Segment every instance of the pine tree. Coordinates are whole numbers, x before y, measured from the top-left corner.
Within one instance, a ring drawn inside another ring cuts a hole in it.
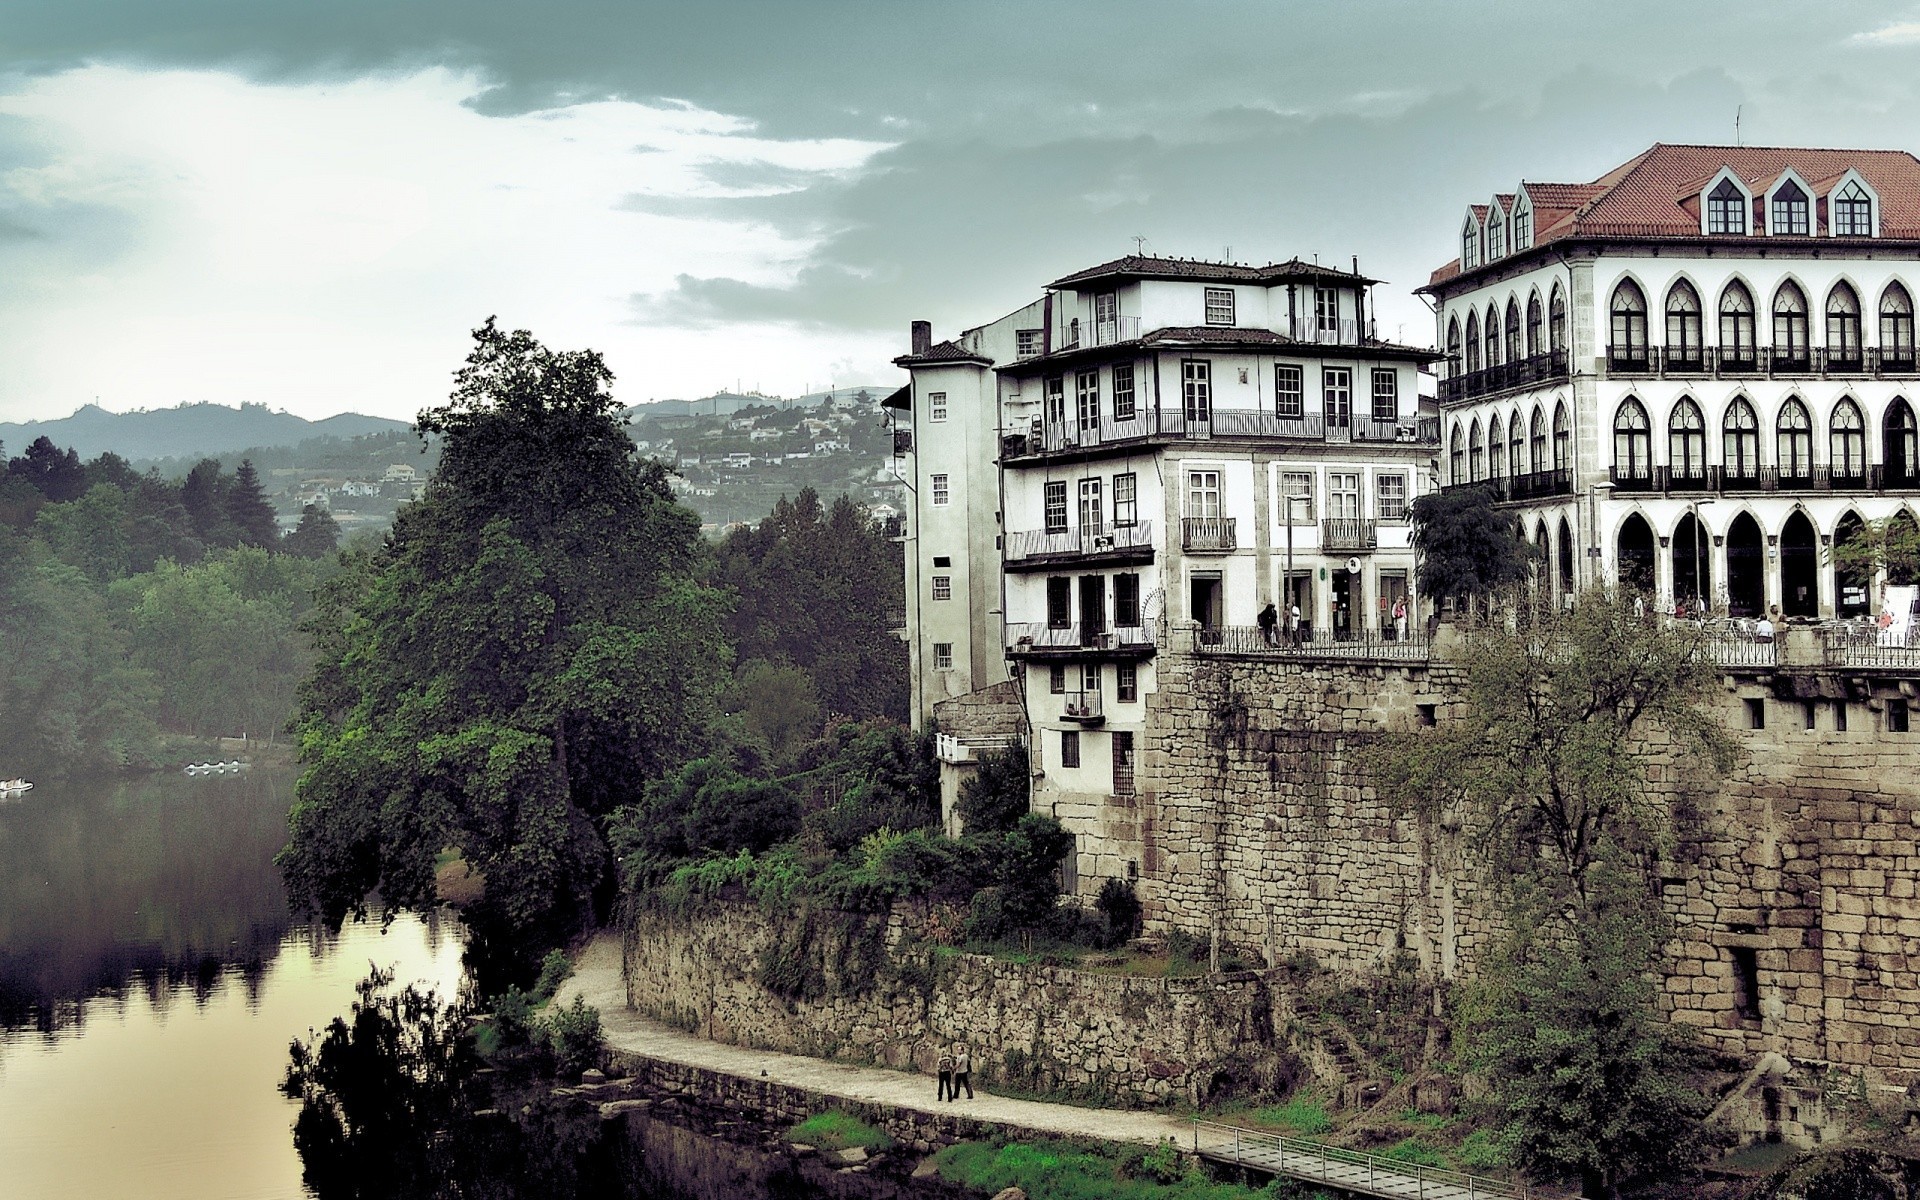
[[[182,486],[181,499],[196,537],[207,546],[231,546],[237,541],[227,516],[224,502],[224,481],[219,460],[208,458],[200,461],[189,472]]]
[[[285,536],[281,543],[283,552],[307,559],[321,559],[338,549],[340,527],[329,511],[315,504],[309,503],[303,507],[300,521],[295,530]]]
[[[225,491],[224,501],[228,519],[237,532],[238,542],[270,549],[278,546],[280,534],[274,509],[266,499],[251,460],[243,460]]]

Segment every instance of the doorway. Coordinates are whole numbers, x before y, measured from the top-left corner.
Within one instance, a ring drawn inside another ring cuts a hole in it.
[[[1379,594],[1378,606],[1383,636],[1400,641],[1411,636],[1415,621],[1405,571],[1382,571],[1379,576]],[[1403,619],[1396,619],[1395,611],[1403,611]],[[1405,610],[1398,609],[1404,604]]]
[[[1360,573],[1343,567],[1333,571],[1331,577],[1331,595],[1332,609],[1330,616],[1332,635],[1336,641],[1349,641],[1363,624],[1364,587]]]
[[[1617,568],[1620,587],[1627,594],[1649,594],[1654,590],[1655,562],[1655,545],[1653,532],[1644,518],[1639,513],[1631,513],[1621,525],[1617,545],[1618,564]]]
[[[1804,512],[1796,510],[1787,519],[1780,537],[1780,552],[1783,613],[1790,617],[1814,617],[1818,615],[1818,597],[1817,586],[1818,564],[1817,539],[1813,525]]]
[[[1315,616],[1315,602],[1311,570],[1295,570],[1289,575],[1283,588],[1284,602],[1298,608],[1299,621],[1291,631],[1293,641],[1303,643],[1310,640]],[[1286,621],[1283,617],[1283,630]]]
[[[1727,566],[1727,586],[1729,615],[1739,617],[1758,617],[1765,607],[1764,555],[1763,540],[1759,526],[1750,514],[1742,512],[1736,515],[1729,527],[1726,542]]]
[[[1864,523],[1857,513],[1848,510],[1837,522],[1833,539],[1834,555],[1834,592],[1837,616],[1841,618],[1860,616],[1869,611],[1869,586],[1872,571],[1860,562],[1847,563],[1842,561],[1841,554],[1850,543],[1860,542],[1865,533]],[[1856,554],[1865,547],[1863,542],[1855,547]]]
[[[1690,614],[1704,609],[1712,594],[1708,541],[1701,523],[1692,512],[1684,513],[1676,527],[1671,546],[1671,566],[1674,583],[1673,596],[1676,605],[1684,604]]]
[[[1090,646],[1100,644],[1107,631],[1106,613],[1105,576],[1089,575],[1079,578],[1081,629],[1081,644]]]
[[[1562,603],[1570,606],[1575,586],[1575,566],[1573,530],[1568,520],[1563,517],[1560,523],[1558,533],[1559,594]]]
[[[1202,640],[1218,641],[1223,618],[1223,580],[1220,572],[1196,572],[1190,578],[1190,617],[1201,626]]]

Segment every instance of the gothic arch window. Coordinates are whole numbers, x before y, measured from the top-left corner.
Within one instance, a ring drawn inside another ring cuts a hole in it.
[[[1530,471],[1536,473],[1548,470],[1546,430],[1544,412],[1540,407],[1536,406],[1531,421],[1529,455]]]
[[[1456,376],[1464,372],[1465,368],[1462,359],[1462,347],[1460,323],[1457,316],[1449,320],[1447,339],[1447,352],[1450,375]]]
[[[1809,479],[1813,475],[1812,446],[1812,425],[1806,405],[1796,397],[1790,397],[1782,407],[1776,422],[1776,465],[1782,479]]]
[[[1871,197],[1858,180],[1850,180],[1832,197],[1830,222],[1832,235],[1846,237],[1870,237],[1873,230]]]
[[[1920,476],[1920,438],[1913,409],[1903,397],[1896,397],[1888,406],[1883,421],[1883,462],[1887,487],[1912,487]]]
[[[1666,355],[1670,364],[1696,364],[1702,361],[1703,329],[1701,306],[1698,294],[1691,284],[1684,279],[1676,282],[1669,290],[1666,306]]]
[[[1510,363],[1519,361],[1523,356],[1523,333],[1517,301],[1510,297],[1506,307],[1505,320],[1505,361]]]
[[[1484,328],[1486,365],[1490,368],[1501,364],[1501,348],[1500,321],[1498,309],[1490,304],[1487,310]]]
[[[1829,463],[1831,475],[1839,479],[1860,479],[1866,475],[1866,449],[1865,426],[1861,410],[1852,398],[1842,398],[1832,411],[1829,422]]]
[[[1669,417],[1669,471],[1674,478],[1696,480],[1706,476],[1705,434],[1704,418],[1699,407],[1690,397],[1682,397],[1674,406]]]
[[[1553,422],[1553,466],[1556,471],[1570,469],[1570,425],[1566,404],[1562,402],[1556,406]]]
[[[1457,419],[1453,426],[1450,442],[1450,480],[1457,485],[1467,482],[1464,467],[1465,442],[1463,429]]]
[[[1509,465],[1510,474],[1517,477],[1523,473],[1524,427],[1523,415],[1517,411],[1511,414],[1508,427]]]
[[[1807,193],[1793,179],[1787,179],[1773,192],[1770,205],[1769,232],[1774,235],[1807,236],[1811,233],[1810,205]]]
[[[1502,257],[1506,254],[1505,237],[1505,222],[1504,215],[1498,204],[1489,206],[1486,239],[1487,258],[1489,262]]]
[[[1539,294],[1537,289],[1531,293],[1527,307],[1525,349],[1528,357],[1538,356],[1543,350],[1540,337],[1542,326],[1542,308]]]
[[[1485,478],[1485,447],[1482,427],[1477,417],[1472,422],[1469,435],[1469,478],[1476,483]]]
[[[1507,474],[1506,451],[1503,419],[1497,412],[1490,421],[1488,439],[1490,466],[1490,478],[1498,480]]]
[[[1471,269],[1479,265],[1479,226],[1475,215],[1470,210],[1462,234],[1462,266],[1466,269]]]
[[[1635,282],[1629,279],[1620,282],[1614,290],[1610,307],[1611,325],[1610,362],[1623,365],[1645,363],[1648,357],[1648,329],[1647,306],[1644,294]]]
[[[1757,415],[1750,402],[1743,397],[1736,397],[1727,410],[1723,420],[1723,467],[1728,478],[1751,479],[1758,475],[1760,465]]]
[[[1567,349],[1566,322],[1566,311],[1564,295],[1559,284],[1555,283],[1551,293],[1548,322],[1549,332],[1549,347],[1551,352],[1563,352]]]
[[[1915,318],[1913,302],[1909,291],[1897,281],[1890,284],[1882,294],[1879,313],[1880,352],[1883,364],[1889,362],[1911,364],[1915,357]]]
[[[1790,280],[1781,285],[1775,294],[1772,311],[1773,361],[1783,367],[1805,366],[1810,360],[1807,301],[1804,293],[1797,284]]]
[[[1719,355],[1722,365],[1750,368],[1757,363],[1757,344],[1755,306],[1752,294],[1742,282],[1736,280],[1729,283],[1721,294],[1719,308]]]
[[[1835,284],[1829,293],[1826,304],[1826,347],[1829,367],[1837,370],[1856,369],[1863,362],[1861,310],[1857,294],[1850,285],[1843,281]]]
[[[1512,250],[1516,253],[1531,247],[1533,239],[1533,215],[1530,207],[1522,196],[1517,202],[1513,220]]]
[[[1707,194],[1707,233],[1712,234],[1746,234],[1748,197],[1731,178],[1724,178]]]
[[[1614,468],[1616,479],[1645,479],[1651,476],[1651,437],[1648,418],[1644,407],[1637,399],[1630,396],[1617,408],[1614,424]]]
[[[1470,373],[1481,370],[1481,355],[1482,349],[1480,340],[1478,312],[1469,312],[1465,329],[1466,370]]]

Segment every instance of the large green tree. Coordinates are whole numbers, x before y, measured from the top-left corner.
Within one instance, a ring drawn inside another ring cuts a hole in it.
[[[354,559],[345,575],[324,591],[314,623],[320,662],[303,691],[298,727],[305,764],[282,863],[291,894],[333,921],[362,910],[375,889],[390,908],[431,903],[435,856],[456,847],[486,879],[486,901],[473,915],[527,949],[565,935],[609,873],[603,817],[702,748],[727,664],[721,596],[694,581],[698,518],[675,503],[662,467],[636,461],[609,389],[612,377],[598,353],[550,351],[525,331],[505,333],[490,321],[480,330],[448,404],[421,413],[418,430],[444,439],[440,469],[422,499],[403,509],[384,548]]]
[[[1492,492],[1484,487],[1448,488],[1416,498],[1411,510],[1413,544],[1419,555],[1416,568],[1418,592],[1433,599],[1450,599],[1462,603],[1482,600],[1525,581],[1530,552],[1512,513],[1498,509]]]

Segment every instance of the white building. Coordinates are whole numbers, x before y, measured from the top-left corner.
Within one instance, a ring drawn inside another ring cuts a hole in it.
[[[1839,574],[1825,553],[1869,520],[1911,520],[1920,482],[1912,392],[1920,385],[1915,352],[1914,289],[1920,286],[1920,162],[1907,152],[1657,145],[1588,184],[1523,183],[1467,211],[1457,258],[1429,280],[1447,364],[1440,389],[1448,485],[1488,484],[1518,513],[1557,594],[1601,582],[1646,587],[1662,606],[1704,596],[1716,611],[1749,616],[1778,606],[1786,616],[1819,617],[1864,613],[1874,602],[1869,581]]]

